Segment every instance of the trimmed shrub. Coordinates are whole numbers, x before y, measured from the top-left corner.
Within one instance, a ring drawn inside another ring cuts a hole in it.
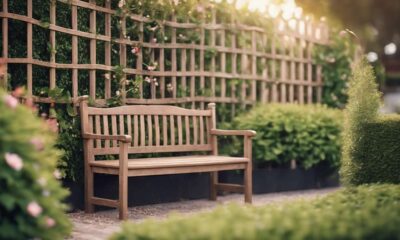
[[[262,239],[284,239],[309,240],[316,239],[320,240],[327,239],[400,239],[400,185],[373,185],[345,189],[320,199],[309,201],[300,201],[269,205],[262,207],[245,207],[234,205],[221,207],[210,213],[203,213],[191,217],[173,216],[164,221],[148,220],[139,224],[126,223],[121,232],[113,235],[111,240],[158,239]]]
[[[238,116],[230,127],[233,129],[251,129],[258,132],[253,142],[253,158],[257,165],[261,167],[269,164],[280,165],[289,163],[291,160],[295,160],[305,168],[309,168],[323,161],[328,163],[332,166],[336,167],[340,164],[341,141],[342,115],[340,110],[329,109],[325,106],[317,105],[275,104],[257,106],[247,113]],[[242,154],[241,138],[236,138],[233,145],[223,144],[226,146],[225,153]]]
[[[65,198],[68,192],[62,188],[56,178],[58,174],[56,170],[56,165],[60,155],[53,147],[56,137],[51,132],[44,121],[37,119],[32,111],[25,107],[18,106],[18,102],[15,98],[0,91],[0,190],[0,239],[62,239],[69,233],[71,225],[65,213],[66,206],[60,202]]]
[[[374,123],[379,125],[378,116],[378,109],[380,105],[380,95],[372,67],[368,64],[366,60],[361,60],[354,67],[349,89],[349,101],[346,107],[345,114],[345,118],[342,161],[340,173],[342,182],[346,185],[356,185],[368,182],[387,182],[383,179],[380,180],[376,178],[377,174],[373,176],[374,181],[370,180],[367,172],[363,173],[367,168],[371,169],[371,160],[379,156],[387,159],[383,159],[375,163],[376,170],[384,170],[386,167],[377,166],[385,161],[391,161],[393,158],[381,154],[390,152],[394,153],[397,147],[393,146],[382,146],[383,142],[376,142],[377,139],[373,136],[376,132],[366,133],[371,126],[370,123]],[[371,146],[373,138],[375,141],[375,147],[365,152],[367,146]],[[377,150],[381,147],[393,147],[388,151]],[[382,138],[379,140],[392,141],[386,137],[377,132]],[[378,176],[385,176],[387,172],[381,172]],[[366,136],[371,137],[366,139]],[[383,165],[388,166],[388,164]]]
[[[354,148],[352,163],[352,167],[346,170],[346,181],[352,184],[356,185],[368,183],[391,183],[400,184],[400,116],[396,115],[390,116],[380,117],[376,120],[365,124],[359,132],[359,139],[356,150]]]

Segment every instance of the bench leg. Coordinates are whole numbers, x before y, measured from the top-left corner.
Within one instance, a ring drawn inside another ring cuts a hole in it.
[[[91,200],[94,195],[94,175],[90,167],[86,167],[85,180],[85,213],[93,213],[94,211],[94,206],[91,201]]]
[[[244,192],[245,202],[251,204],[252,202],[252,166],[250,162],[246,167],[244,173]]]
[[[218,172],[211,172],[210,175],[210,195],[209,199],[215,201],[217,200],[217,189],[216,185],[218,182]]]
[[[127,176],[119,175],[119,219],[122,220],[126,220],[128,217],[128,180]]]

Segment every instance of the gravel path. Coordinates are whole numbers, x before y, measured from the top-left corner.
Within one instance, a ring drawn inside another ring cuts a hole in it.
[[[147,218],[154,218],[161,219],[165,218],[170,214],[174,212],[189,214],[200,212],[209,211],[219,205],[235,202],[236,203],[243,204],[243,195],[237,194],[231,194],[233,195],[222,196],[218,197],[218,202],[209,201],[205,199],[199,200],[192,200],[177,202],[142,206],[140,206],[129,208],[129,221],[138,222],[142,221]],[[68,239],[75,240],[98,240],[107,239],[113,232],[118,231],[121,223],[118,219],[118,210],[108,210],[106,211],[100,211],[93,214],[84,214],[83,212],[79,212],[68,214],[74,225],[72,236]],[[339,188],[327,188],[329,189],[308,190],[254,195],[253,200],[254,205],[262,205],[271,203],[282,202],[297,199],[310,199],[325,195],[337,190]]]

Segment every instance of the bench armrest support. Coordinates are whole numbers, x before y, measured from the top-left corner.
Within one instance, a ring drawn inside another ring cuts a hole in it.
[[[244,138],[244,157],[245,157],[251,160],[250,161],[251,163],[252,151],[252,139],[256,134],[256,132],[252,130],[225,130],[215,129],[211,129],[211,135],[218,136],[243,136]]]
[[[212,135],[221,136],[237,136],[254,137],[256,134],[256,132],[252,130],[225,130],[215,129],[211,129],[211,133]]]
[[[132,137],[129,135],[105,135],[95,134],[85,133],[81,136],[85,139],[91,139],[108,140],[115,140],[127,143],[129,143],[132,141]]]

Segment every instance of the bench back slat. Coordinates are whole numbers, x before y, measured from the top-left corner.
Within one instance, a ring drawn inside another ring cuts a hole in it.
[[[209,135],[210,131],[208,123],[212,118],[213,112],[210,110],[200,110],[186,109],[173,106],[124,106],[112,108],[102,108],[86,107],[85,111],[82,111],[82,118],[87,119],[87,124],[82,124],[82,130],[86,133],[92,133],[104,135],[129,135],[133,138],[128,150],[129,154],[172,152],[212,151],[212,145],[209,140]],[[95,155],[119,154],[119,146],[116,140],[95,140],[91,152]]]

